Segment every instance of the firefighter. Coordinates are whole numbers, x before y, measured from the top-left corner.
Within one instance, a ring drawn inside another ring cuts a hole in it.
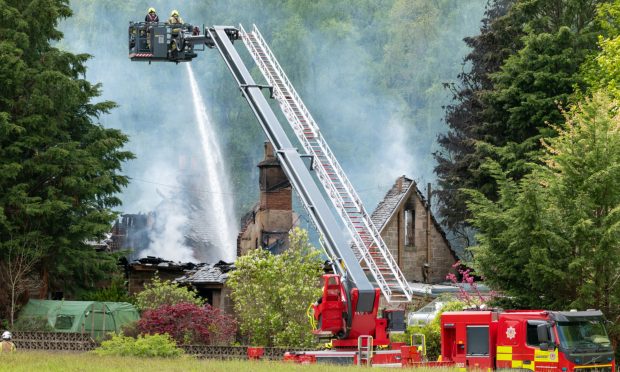
[[[147,47],[150,52],[151,48],[150,42],[151,36],[150,38],[151,30],[152,26],[148,24],[152,23],[156,23],[159,22],[159,18],[154,7],[150,7],[145,17],[145,21],[147,24],[146,28],[147,30],[146,35]]]
[[[181,49],[182,47],[179,39],[180,27],[173,27],[171,31],[171,37],[170,50],[174,58],[177,54]],[[167,23],[170,25],[178,25],[180,26],[184,24],[184,22],[180,16],[178,10],[173,10]]]
[[[173,24],[184,24],[184,22],[180,16],[178,11],[177,10],[173,10],[171,13],[170,18],[169,18],[167,23],[172,25]]]
[[[17,349],[16,348],[14,344],[11,340],[12,336],[11,332],[7,331],[4,331],[2,335],[2,340],[0,343],[0,353],[6,353],[13,352]]]
[[[152,7],[148,9],[148,12],[145,17],[145,22],[159,22],[159,18],[156,12],[155,8]]]

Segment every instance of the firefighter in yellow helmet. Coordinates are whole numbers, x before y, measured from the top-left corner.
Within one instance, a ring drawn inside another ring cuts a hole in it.
[[[156,12],[155,8],[151,7],[148,10],[147,14],[145,17],[145,22],[159,22],[159,18]]]
[[[173,10],[171,13],[170,18],[169,18],[167,23],[170,24],[184,24],[184,22],[180,16],[178,11],[177,10]]]
[[[157,23],[159,22],[159,18],[154,7],[150,7],[145,17],[145,22],[148,24],[145,27],[147,31],[146,32],[146,39],[147,47],[150,51],[151,49],[151,35],[152,23]],[[144,31],[141,31],[141,35],[144,36]]]
[[[170,25],[177,25],[180,27],[172,27],[171,32],[171,37],[172,39],[170,45],[170,49],[173,55],[176,55],[177,51],[180,51],[182,47],[178,39],[181,27],[184,23],[177,10],[173,10],[167,23]]]

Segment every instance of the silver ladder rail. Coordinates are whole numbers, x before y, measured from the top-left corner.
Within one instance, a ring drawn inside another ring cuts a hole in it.
[[[388,302],[411,302],[413,292],[370,217],[364,208],[360,199],[323,137],[319,128],[255,25],[250,33],[240,26],[241,36],[245,45],[267,81],[273,88],[273,93],[289,123],[308,154],[314,155],[315,160],[314,165],[321,183],[353,238],[356,256],[359,260],[364,262]]]

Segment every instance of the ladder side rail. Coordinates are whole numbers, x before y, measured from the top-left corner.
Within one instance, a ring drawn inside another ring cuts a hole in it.
[[[346,186],[358,208],[363,208],[363,204],[359,201],[361,200],[344,172],[337,161],[335,156],[322,135],[318,125],[303,102],[301,98],[292,84],[271,50],[266,46],[268,45],[262,36],[256,25],[253,25],[253,31],[261,45],[265,46],[264,51],[268,56],[277,72],[283,77],[282,82],[287,87],[291,97],[296,103],[307,120],[308,124],[321,147],[335,171],[337,172],[341,182]],[[264,74],[271,84],[274,85],[274,89],[279,89],[269,74]],[[283,93],[281,103],[290,107],[290,104]],[[295,120],[299,125],[298,120]]]
[[[370,231],[378,232],[378,230],[370,218],[353,186],[348,179],[344,171],[336,160],[336,158],[331,149],[318,129],[318,126],[314,120],[293,86],[270,49],[266,47],[263,51],[271,57],[270,59],[274,66],[284,79],[282,83],[288,87],[291,94],[305,115],[309,125],[317,129],[314,133],[316,141],[320,144],[321,149],[328,159],[342,184],[346,186],[346,190],[351,194],[350,197],[354,202],[360,213],[367,219]],[[279,91],[282,102],[285,105],[292,111],[293,109],[275,82],[269,76],[265,76],[274,87],[274,90]],[[302,134],[296,132],[301,138],[305,148],[310,153],[314,152],[310,144]],[[253,30],[262,45],[267,46],[266,42],[255,24]],[[301,125],[296,115],[292,115],[293,122],[297,124],[297,129],[300,129]]]
[[[377,283],[389,302],[391,295],[391,290],[387,282],[381,273],[376,263],[361,238],[356,232],[349,215],[345,212],[342,198],[334,198],[334,195],[340,196],[333,183],[329,182],[323,184],[327,189],[329,197],[336,206],[340,216],[347,222],[347,228],[356,241],[355,244],[360,252],[361,259],[365,261]],[[283,110],[290,122],[299,124],[292,129],[296,129],[297,134],[304,144],[309,153],[312,153],[312,145],[303,134],[303,128],[301,124],[298,120],[291,121],[290,118],[296,118],[293,108],[289,105],[283,105],[288,110]],[[285,95],[281,90],[277,83],[268,74],[264,74],[268,81],[274,88],[274,95],[280,96],[283,102],[286,102]],[[255,57],[259,52],[247,37],[247,33],[242,28],[242,33],[246,47],[249,49],[253,57]],[[317,173],[322,173],[320,179],[323,181],[330,178],[321,162],[320,171]],[[254,58],[257,64],[263,72],[268,68],[261,58]],[[331,150],[327,148],[332,157]],[[359,201],[356,201],[356,205],[359,205]],[[394,266],[388,264],[388,268]],[[402,286],[400,279],[398,283]]]
[[[262,66],[261,70],[270,83],[274,88],[274,94],[284,108],[285,114],[291,123],[295,124],[293,128],[304,146],[309,153],[315,153],[312,145],[303,133],[303,128],[287,97],[291,97],[295,100],[302,112],[306,114],[306,122],[318,128],[299,96],[286,77],[286,75],[269,49],[257,28],[254,25],[255,36],[264,47],[261,52],[270,56],[270,61],[278,71],[283,75],[284,79],[280,79],[282,84],[289,88],[289,92],[283,92],[271,74],[267,73],[268,69],[261,58],[257,58],[260,52],[251,41],[244,41],[258,65]],[[379,251],[388,267],[393,273],[396,281],[409,298],[412,292],[402,272],[382,240],[376,227],[367,213],[344,172],[337,162],[331,150],[318,130],[313,132],[316,141],[329,161],[333,171],[341,183],[348,186],[345,190],[349,191],[349,198],[353,200],[360,214],[366,229],[375,246],[380,247]],[[343,206],[343,200],[340,196],[340,192],[335,189],[332,182],[324,182],[328,177],[320,177],[331,198],[333,193],[339,197],[333,201],[342,217],[347,221],[347,225],[353,225],[348,213],[340,213]],[[354,239],[364,261],[374,261],[363,241],[359,239]],[[375,263],[366,262],[376,278],[383,275],[375,275],[378,270]],[[326,173],[325,167],[319,162],[319,169]],[[353,236],[358,236],[355,230]]]
[[[337,161],[335,156],[324,139],[316,123],[283,70],[275,57],[269,48],[256,26],[254,25],[255,36],[265,48],[263,48],[263,52],[267,54],[274,67],[283,77],[282,82],[288,89],[289,93],[297,104],[305,116],[315,138],[338,177],[340,182],[346,186],[347,191],[358,209],[363,209],[363,205],[349,180]],[[291,122],[297,124],[292,127],[304,146],[307,152],[313,154],[314,152],[311,145],[307,140],[303,134],[303,126],[294,113],[294,109],[287,100],[286,96],[270,74],[266,73],[267,67],[260,58],[256,58],[259,52],[251,43],[245,43],[249,50],[255,52],[251,54],[259,66],[263,66],[266,68],[261,70],[270,84],[274,87],[274,95],[281,99],[277,100],[293,114],[289,117],[293,119]]]
[[[351,198],[359,212],[366,216],[368,215],[363,209],[363,205],[346,175],[335,159],[337,159],[320,133],[320,129],[313,133],[318,144],[330,163],[340,182],[346,186]],[[303,126],[299,121],[285,95],[277,85],[270,75],[264,73],[269,82],[274,88],[274,96],[280,98],[279,102],[287,108],[285,114],[290,113],[290,115],[286,115],[290,122],[297,124],[292,127],[298,136],[307,152],[314,154],[313,146],[303,134]],[[284,79],[283,83],[287,85],[291,93],[305,113],[308,123],[318,129],[318,127],[297,93],[295,89],[290,83],[286,75],[268,47],[263,50],[270,55],[272,63],[276,66],[279,72],[283,75]],[[261,41],[262,45],[267,45],[255,25],[254,30]],[[255,51],[255,53],[250,53],[254,56],[259,53],[254,46],[250,43],[248,48]],[[256,58],[258,64],[266,67],[260,59]],[[375,226],[374,230],[377,230]]]
[[[300,108],[308,119],[311,119],[308,124],[312,126],[313,131],[319,130],[318,126],[305,106],[297,92],[290,82],[290,80],[282,68],[277,59],[273,53],[270,48],[266,47],[268,45],[256,25],[253,25],[253,32],[256,36],[257,40],[261,45],[265,46],[264,51],[267,55],[272,63],[277,72],[284,78],[282,83],[286,85],[289,90],[291,94],[293,99],[297,102],[302,102],[302,104]]]
[[[381,237],[379,232],[375,229],[368,227],[368,231],[370,232],[374,245],[383,247],[379,251],[383,257],[384,261],[388,266],[390,270],[394,273],[395,280],[398,282],[399,286],[404,292],[408,300],[412,300],[413,290],[409,285],[403,273],[384,241]],[[361,219],[365,224],[371,219],[363,218]],[[370,244],[369,248],[373,246]]]
[[[362,256],[373,273],[379,272],[376,266],[376,263],[371,261],[372,258],[366,246],[354,227],[352,218],[346,211],[344,204],[345,201],[336,188],[335,184],[329,181],[329,175],[325,166],[320,162],[314,164],[318,176],[326,189],[328,195],[336,207],[339,214],[346,223],[347,227],[356,241],[356,245]],[[380,244],[381,240],[377,241],[376,228],[374,232],[365,225],[365,229],[368,230],[369,235],[374,241],[376,245]],[[305,136],[301,138],[303,144],[306,149],[309,149],[308,153],[312,153],[311,144]],[[289,116],[287,111],[284,116]]]
[[[268,68],[263,60],[256,57],[260,52],[252,43],[247,40],[249,35],[243,28],[240,24],[241,33],[244,42],[251,55],[268,82],[273,88],[274,97],[279,98],[283,96],[281,91],[277,85],[269,75],[265,74],[266,69]],[[297,137],[302,138],[304,137],[303,132],[303,127],[295,125],[294,124],[293,128]],[[303,142],[304,147],[307,153],[311,154],[313,153],[311,149],[307,143]],[[287,112],[284,112],[288,120]],[[283,107],[289,108],[289,106],[285,106]],[[277,100],[280,102],[280,99]]]

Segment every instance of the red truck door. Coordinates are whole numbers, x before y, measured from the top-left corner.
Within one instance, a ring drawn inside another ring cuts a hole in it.
[[[534,371],[547,371],[551,372],[557,370],[559,358],[557,349],[546,350],[542,350],[538,341],[538,325],[546,323],[545,319],[528,318],[516,316],[512,313],[509,319],[501,319],[498,326],[497,361],[497,368],[511,368],[528,369]],[[551,334],[549,339],[553,339]]]

